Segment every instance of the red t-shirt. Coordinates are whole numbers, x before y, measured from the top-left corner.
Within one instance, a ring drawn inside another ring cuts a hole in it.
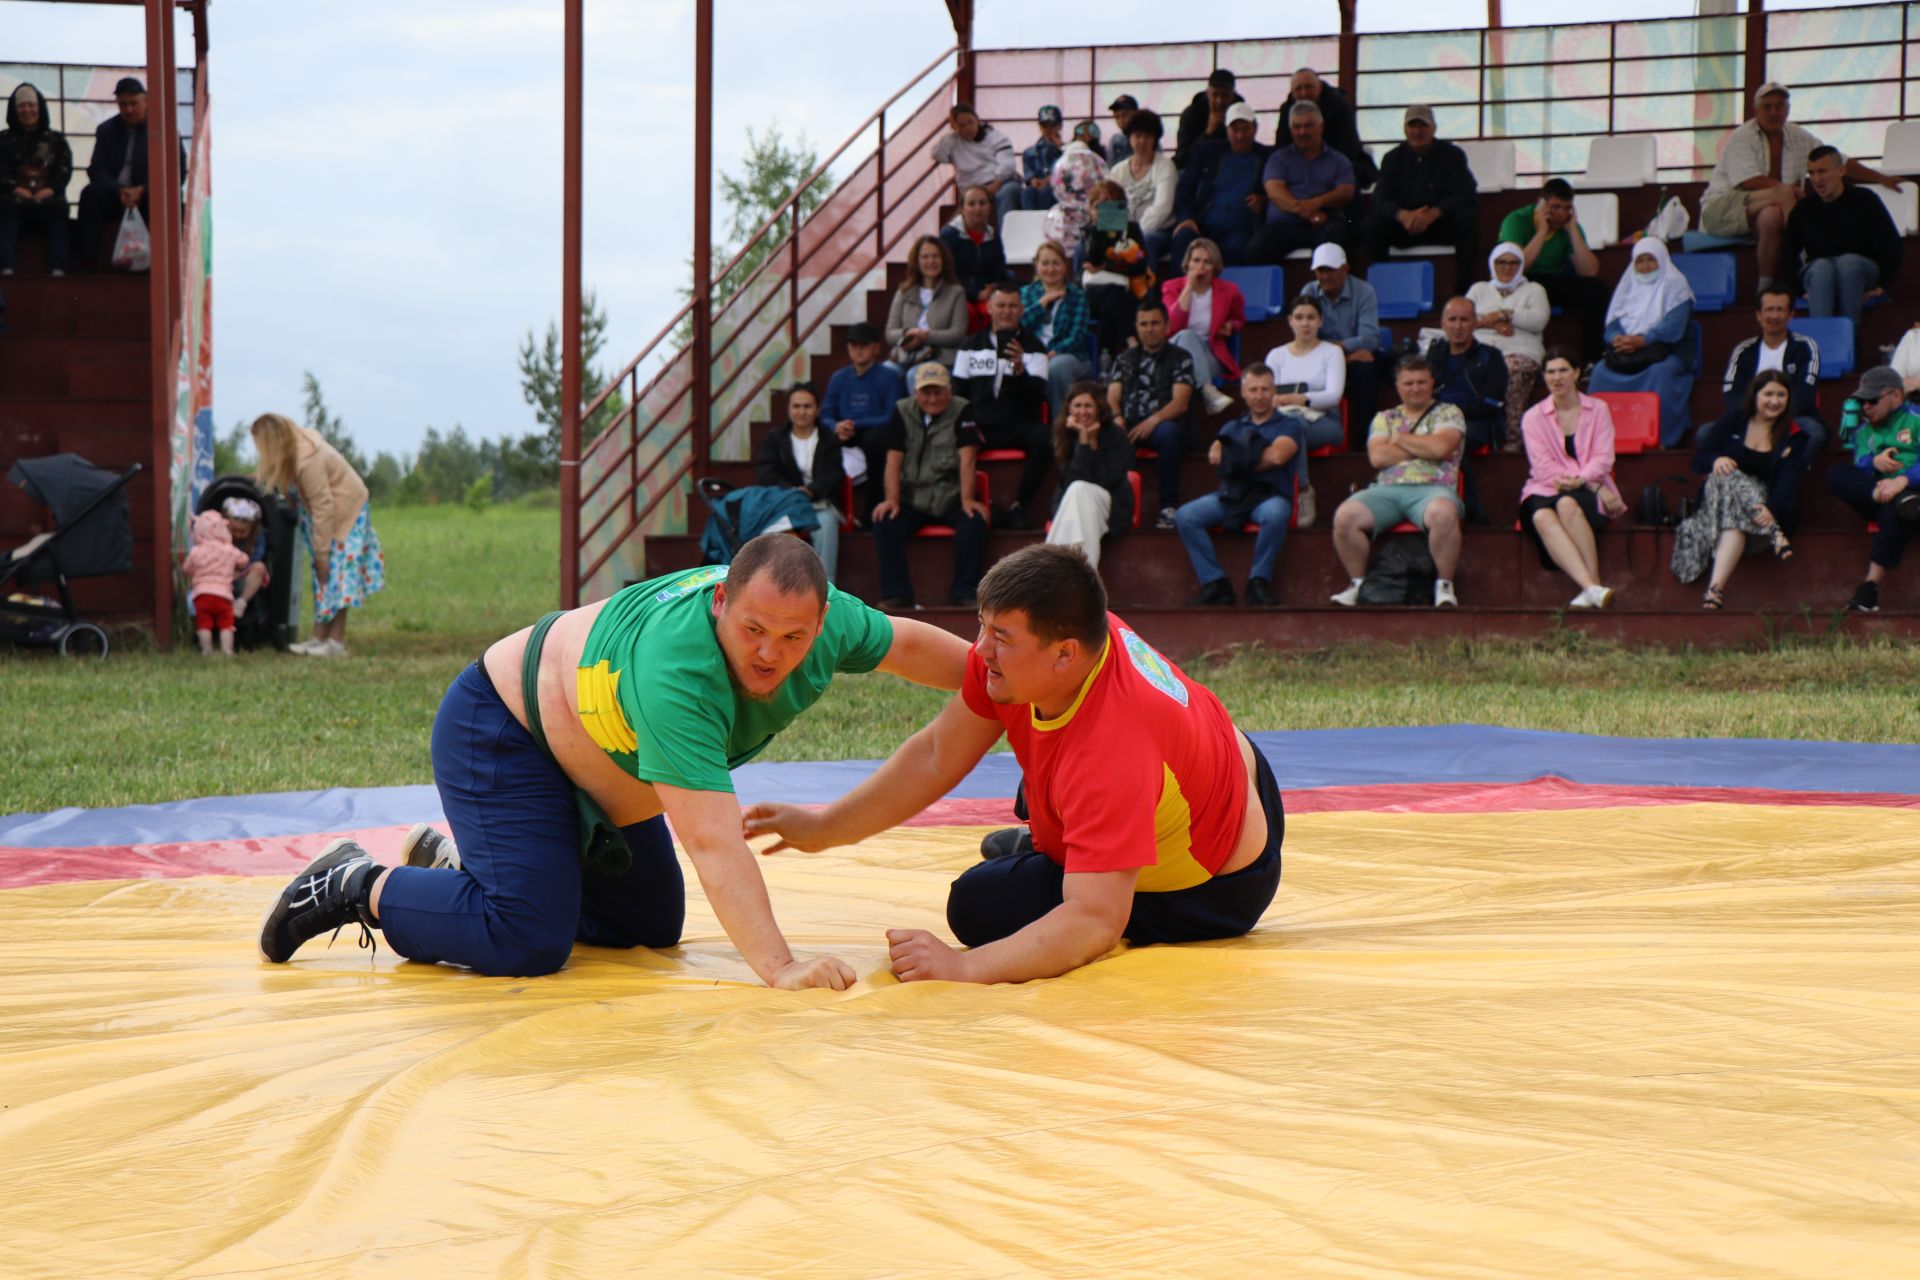
[[[986,666],[977,651],[971,651],[961,693],[968,707],[981,717],[1000,721],[1024,774],[1034,846],[1072,873],[1143,868],[1136,887],[1149,893],[1187,888],[1210,879],[1230,857],[1241,833],[1248,788],[1236,730],[1217,697],[1148,645],[1120,619],[1109,612],[1109,637],[1097,666],[1073,704],[1057,720],[1042,721],[1031,704],[996,704],[986,695]]]

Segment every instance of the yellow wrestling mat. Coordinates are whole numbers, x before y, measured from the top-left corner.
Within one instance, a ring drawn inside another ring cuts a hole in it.
[[[1920,1269],[1920,811],[1860,807],[1689,805],[1493,814],[1319,813],[1290,819],[1282,889],[1263,926],[1244,941],[1122,952],[1062,979],[1017,987],[901,986],[884,973],[883,927],[943,927],[945,883],[973,859],[981,828],[904,829],[854,850],[766,861],[777,914],[798,948],[835,950],[865,975],[853,991],[786,994],[758,988],[693,893],[685,947],[661,953],[581,950],[557,977],[489,980],[336,945],[273,968],[252,950],[259,914],[282,878],[87,882],[0,891],[0,1277],[156,1277],[1099,1276],[1529,1278],[1907,1277]]]

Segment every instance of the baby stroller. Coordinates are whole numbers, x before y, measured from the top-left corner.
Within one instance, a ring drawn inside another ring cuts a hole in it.
[[[267,541],[264,560],[268,573],[267,582],[245,613],[236,619],[236,645],[247,650],[269,646],[284,651],[291,639],[292,596],[294,581],[293,564],[296,518],[289,504],[280,495],[263,493],[249,475],[227,475],[216,479],[205,488],[196,506],[196,513],[220,509],[227,498],[240,497],[250,499],[262,509],[261,531]]]
[[[73,453],[17,461],[9,472],[9,479],[51,510],[55,527],[0,558],[0,637],[22,646],[55,648],[61,655],[106,657],[110,646],[105,629],[77,617],[68,587],[69,578],[121,574],[131,570],[133,538],[124,486],[143,469],[137,462],[120,473],[98,468]],[[53,584],[58,600],[29,594],[26,587]]]

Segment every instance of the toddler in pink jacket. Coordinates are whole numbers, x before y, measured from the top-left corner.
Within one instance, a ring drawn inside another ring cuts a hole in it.
[[[197,645],[203,655],[211,655],[216,633],[221,653],[231,656],[235,651],[233,579],[247,568],[249,556],[235,545],[224,515],[216,509],[198,513],[192,524],[193,546],[183,559],[183,569],[188,581],[188,603],[193,612]]]

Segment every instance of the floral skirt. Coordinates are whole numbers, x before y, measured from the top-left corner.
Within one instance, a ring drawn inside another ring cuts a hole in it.
[[[384,587],[384,557],[370,518],[370,505],[363,505],[345,538],[333,540],[329,549],[329,575],[323,585],[315,574],[314,586],[315,616],[317,622],[328,622],[345,609],[363,607],[368,597]],[[311,551],[314,547],[314,533],[307,505],[300,503],[298,516],[301,535]]]
[[[1762,546],[1773,530],[1760,525],[1753,512],[1754,507],[1765,503],[1767,495],[1756,478],[1744,472],[1736,471],[1727,476],[1709,475],[1703,493],[1699,509],[1677,527],[1671,565],[1675,577],[1682,583],[1691,583],[1700,577],[1710,564],[1720,533],[1736,529],[1750,536],[1746,550],[1750,552]]]

